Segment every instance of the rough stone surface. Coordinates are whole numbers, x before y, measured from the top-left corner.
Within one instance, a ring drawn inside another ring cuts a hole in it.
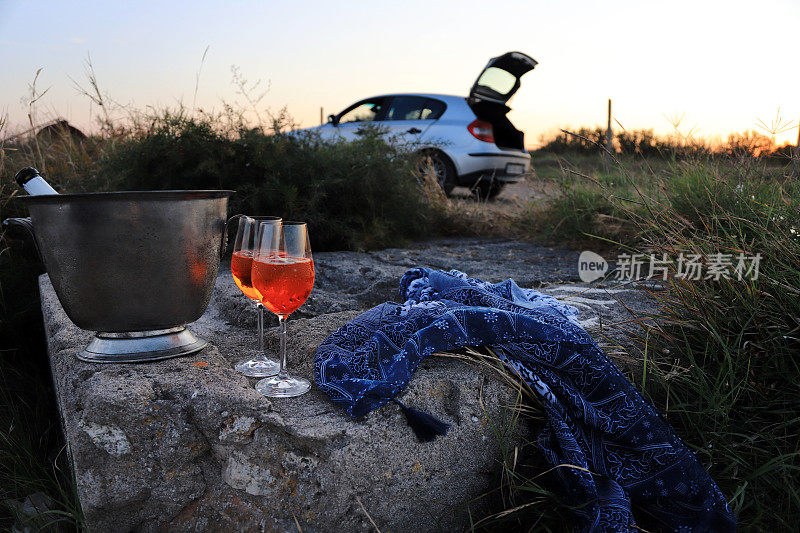
[[[431,357],[423,364],[401,399],[452,424],[448,436],[427,444],[418,444],[396,406],[387,406],[362,419],[352,420],[316,389],[300,398],[270,401],[252,389],[256,380],[235,373],[231,364],[255,350],[255,309],[237,290],[223,264],[208,312],[189,328],[210,342],[209,347],[192,356],[145,364],[89,364],[74,357],[92,335],[77,328],[66,317],[45,275],[39,280],[54,381],[87,525],[94,531],[165,530],[320,531],[372,530],[368,514],[383,531],[456,531],[468,524],[468,502],[490,490],[502,452],[491,428],[512,401],[512,394],[500,383],[451,358]],[[630,344],[629,310],[648,310],[648,304],[636,292],[619,288],[606,290],[577,283],[577,254],[517,242],[461,240],[426,243],[410,248],[367,253],[340,252],[316,254],[317,282],[311,298],[289,321],[290,370],[311,379],[314,348],[338,327],[372,305],[398,297],[396,286],[405,269],[418,265],[460,270],[494,283],[512,277],[522,286],[537,287],[579,306],[585,326],[604,339]],[[275,353],[278,336],[269,328],[267,349]],[[480,511],[480,500],[470,510]]]

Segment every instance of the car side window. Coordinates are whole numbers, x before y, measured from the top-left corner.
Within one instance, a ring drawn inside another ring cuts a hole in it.
[[[436,120],[441,117],[444,112],[446,108],[446,104],[438,100],[428,98],[421,113],[421,119],[426,120]]]
[[[380,120],[383,112],[385,99],[381,98],[379,99],[373,99],[360,102],[350,109],[345,111],[339,118],[338,123],[363,122],[370,122],[376,120]]]
[[[422,97],[412,96],[398,96],[393,98],[386,115],[386,120],[421,120],[427,99]]]

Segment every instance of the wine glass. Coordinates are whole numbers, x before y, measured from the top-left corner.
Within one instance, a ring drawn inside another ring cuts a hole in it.
[[[233,253],[231,260],[231,270],[234,281],[244,295],[256,302],[258,317],[258,350],[254,358],[239,361],[235,365],[235,369],[242,374],[252,377],[265,377],[277,374],[280,367],[278,363],[266,357],[264,349],[264,309],[259,292],[252,284],[251,277],[253,258],[258,242],[258,233],[265,227],[280,227],[281,217],[252,217],[241,215],[239,221]],[[278,235],[273,230],[269,235]]]
[[[261,302],[278,317],[279,323],[280,355],[280,370],[276,376],[260,380],[256,385],[256,390],[269,397],[289,397],[301,395],[310,389],[310,382],[302,378],[289,376],[286,370],[286,319],[306,301],[314,285],[315,273],[306,224],[301,222],[284,222],[275,228],[277,239],[266,229],[260,232],[259,242],[252,265],[252,277],[253,285],[261,295]]]

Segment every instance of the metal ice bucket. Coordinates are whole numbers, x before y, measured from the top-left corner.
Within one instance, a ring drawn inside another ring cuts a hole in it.
[[[89,361],[110,362],[148,361],[188,354],[201,349],[207,344],[183,327],[203,314],[210,300],[218,270],[225,226],[227,201],[232,191],[147,191],[52,195],[23,197],[29,210],[36,244],[56,293],[68,317],[80,328],[98,332],[78,358]],[[24,219],[10,219],[7,223],[24,225]]]

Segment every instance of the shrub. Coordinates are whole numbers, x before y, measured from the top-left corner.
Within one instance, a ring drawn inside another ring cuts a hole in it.
[[[656,135],[652,129],[628,130],[617,130],[613,135],[612,150],[617,154],[672,161],[678,160],[719,159],[734,157],[742,161],[763,159],[775,166],[785,166],[792,158],[792,146],[777,147],[771,138],[755,131],[748,131],[730,134],[725,142],[713,143],[707,140],[679,134],[665,135]],[[599,127],[594,128],[581,128],[575,132],[560,131],[554,134],[544,135],[540,138],[541,146],[536,152],[570,156],[593,155],[603,153],[606,141],[606,130]]]
[[[271,214],[290,220],[308,221],[314,249],[319,250],[375,248],[396,244],[404,239],[422,236],[432,230],[431,223],[437,209],[421,191],[412,158],[398,149],[387,145],[377,133],[365,135],[353,142],[323,142],[311,135],[264,134],[260,129],[237,129],[233,131],[218,131],[211,120],[168,115],[156,121],[148,131],[121,141],[100,160],[99,170],[115,188],[123,190],[180,189],[236,189],[230,201],[230,213]]]

